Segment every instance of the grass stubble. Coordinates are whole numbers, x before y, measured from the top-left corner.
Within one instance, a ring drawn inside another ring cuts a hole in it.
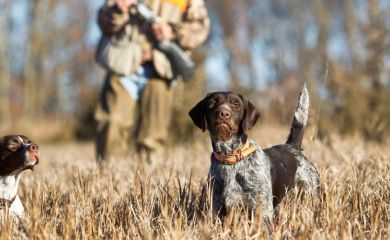
[[[265,237],[259,214],[249,220],[243,210],[237,210],[228,221],[222,222],[212,217],[209,190],[205,181],[209,164],[210,147],[205,139],[189,145],[171,147],[163,161],[151,166],[141,163],[134,156],[111,161],[101,173],[95,164],[92,144],[67,144],[42,146],[41,161],[33,172],[25,172],[22,177],[19,194],[25,207],[25,215],[17,225],[10,221],[4,221],[0,233],[0,239],[16,239],[20,238],[35,239],[260,239]],[[317,167],[321,175],[320,203],[314,207],[310,198],[298,202],[299,194],[289,194],[280,205],[279,213],[274,219],[273,239],[390,239],[390,156],[385,147],[363,143],[359,140],[344,140],[334,137],[328,145],[317,141],[304,142],[305,153]],[[265,139],[254,137],[263,148],[284,140],[280,139]],[[258,137],[268,134],[259,132]]]

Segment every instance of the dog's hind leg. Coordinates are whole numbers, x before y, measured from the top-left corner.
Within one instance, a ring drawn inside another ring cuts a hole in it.
[[[318,191],[320,183],[319,179],[319,175],[316,169],[312,163],[307,160],[304,156],[298,158],[299,161],[297,171],[295,177],[295,181],[296,185],[300,190],[302,192],[302,196],[309,195],[312,197],[314,205],[318,202]]]

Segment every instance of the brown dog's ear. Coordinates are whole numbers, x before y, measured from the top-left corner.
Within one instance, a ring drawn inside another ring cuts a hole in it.
[[[5,147],[4,145],[5,143],[5,137],[1,137],[0,140],[0,160],[3,159],[3,155]],[[0,162],[0,168],[1,166],[1,160]]]
[[[249,101],[248,102],[247,98],[241,95],[239,95],[243,101],[244,107],[244,111],[243,118],[241,122],[241,127],[245,134],[248,134],[249,130],[252,129],[261,115],[254,105]]]
[[[206,130],[205,110],[205,99],[204,99],[199,102],[190,110],[189,114],[194,124],[198,127],[204,131]]]

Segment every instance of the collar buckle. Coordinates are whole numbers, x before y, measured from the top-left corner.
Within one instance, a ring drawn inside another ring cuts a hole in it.
[[[234,153],[234,155],[236,159],[236,163],[242,160],[243,159],[242,150],[240,149],[238,150],[237,151],[235,155]]]

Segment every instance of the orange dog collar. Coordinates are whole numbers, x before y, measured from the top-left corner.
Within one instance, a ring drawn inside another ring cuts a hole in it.
[[[215,159],[221,163],[229,165],[233,165],[239,162],[252,153],[257,150],[257,145],[255,144],[250,146],[249,141],[247,141],[243,146],[241,149],[236,150],[234,154],[225,154],[218,152],[213,152],[213,155]]]

